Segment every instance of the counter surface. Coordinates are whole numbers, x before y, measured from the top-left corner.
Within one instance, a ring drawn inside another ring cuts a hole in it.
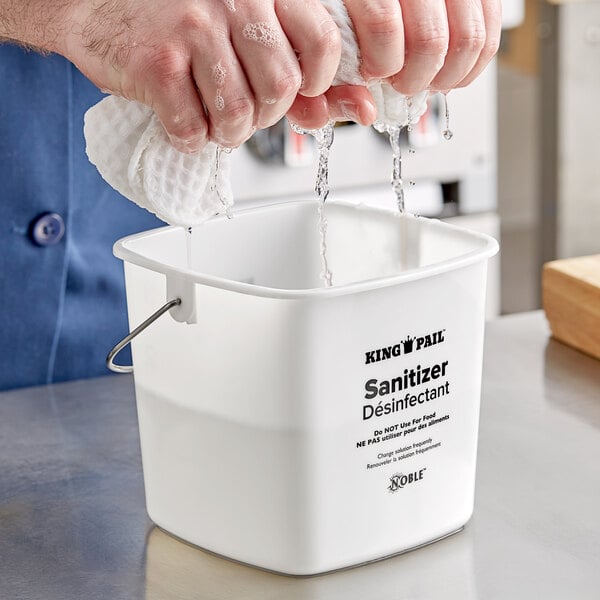
[[[461,599],[599,599],[600,590],[600,363],[552,340],[541,312],[502,318],[487,325],[475,514],[463,532],[430,546],[374,564],[321,577],[298,579],[273,575],[219,558],[187,545],[154,527],[146,516],[132,377],[120,376],[0,393],[0,597],[9,600],[128,600],[281,599],[290,600]]]

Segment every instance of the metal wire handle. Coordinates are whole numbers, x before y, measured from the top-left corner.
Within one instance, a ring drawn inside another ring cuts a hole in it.
[[[181,305],[181,298],[177,298],[168,302],[154,313],[118,343],[113,348],[108,354],[106,358],[106,366],[112,371],[118,373],[133,373],[133,365],[118,365],[113,362],[120,351],[124,348],[136,337],[164,314],[174,307]]]

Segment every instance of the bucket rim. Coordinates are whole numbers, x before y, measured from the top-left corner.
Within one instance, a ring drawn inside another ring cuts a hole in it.
[[[326,298],[360,293],[394,286],[435,276],[463,268],[490,258],[497,254],[499,247],[497,240],[486,234],[468,229],[433,218],[409,214],[398,215],[397,211],[385,208],[367,206],[341,201],[328,201],[326,205],[335,205],[392,216],[398,219],[404,219],[426,221],[437,227],[453,231],[482,243],[481,247],[458,256],[429,265],[406,270],[400,273],[388,276],[358,281],[338,286],[311,288],[286,289],[241,282],[180,267],[171,266],[131,249],[130,244],[139,240],[164,235],[167,231],[182,230],[182,226],[173,226],[169,225],[126,236],[116,241],[113,246],[113,254],[125,263],[129,263],[192,283],[247,295],[277,299],[288,299],[292,300]],[[243,208],[236,211],[236,215],[272,210],[274,206],[315,205],[314,200],[297,200],[279,202]],[[209,221],[227,220],[227,215],[217,215]],[[194,227],[201,228],[202,224]]]

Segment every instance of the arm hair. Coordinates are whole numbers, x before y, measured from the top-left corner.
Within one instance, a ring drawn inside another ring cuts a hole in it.
[[[69,9],[76,0],[0,0],[0,41],[10,41],[26,47],[48,52],[56,51],[60,46],[61,40],[64,36],[68,26],[66,21]]]

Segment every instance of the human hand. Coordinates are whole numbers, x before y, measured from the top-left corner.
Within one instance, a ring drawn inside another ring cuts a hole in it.
[[[346,8],[352,20],[362,58],[362,75],[365,81],[387,79],[398,92],[410,96],[426,90],[447,92],[452,89],[468,85],[482,72],[498,49],[501,27],[501,0],[345,0]],[[339,86],[328,91],[326,95],[318,98],[298,97],[288,114],[290,120],[310,122],[312,129],[321,126],[329,119],[346,118],[364,124],[371,124],[377,115],[371,96],[366,88],[358,86]]]
[[[304,97],[318,97],[330,87],[338,65],[340,53],[339,31],[319,0],[264,0],[253,2],[245,0],[156,0],[150,3],[139,0],[115,0],[104,4],[86,0],[75,4],[69,14],[70,23],[64,46],[58,50],[77,65],[82,72],[104,91],[139,101],[153,107],[176,149],[188,152],[199,150],[210,140],[222,146],[236,147],[247,139],[255,129],[267,127],[278,121],[291,106],[300,90]]]
[[[394,88],[403,94],[413,95],[426,89],[443,92],[468,85],[482,72],[498,50],[501,30],[501,0],[345,0],[348,12],[353,21],[363,59],[362,68],[365,79],[390,78]]]

